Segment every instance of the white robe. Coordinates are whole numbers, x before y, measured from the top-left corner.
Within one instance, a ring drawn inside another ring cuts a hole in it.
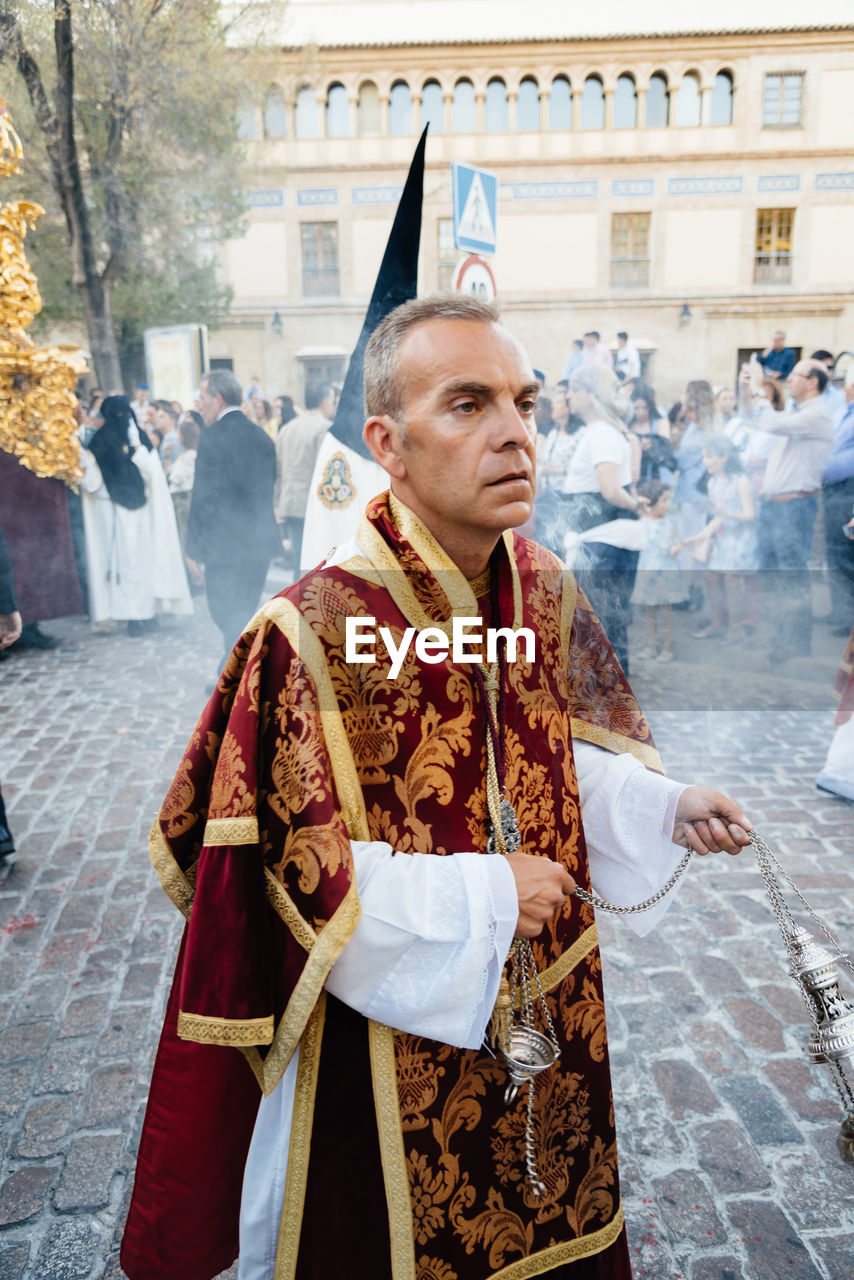
[[[153,618],[158,611],[189,615],[193,610],[173,509],[163,468],[156,453],[138,445],[131,457],[142,475],[146,494],[146,505],[133,511],[112,502],[94,454],[82,448],[81,461],[84,471],[81,488],[89,593],[90,618],[93,624],[111,620],[143,620]]]
[[[388,844],[352,842],[362,915],[356,931],[327,979],[327,990],[366,1016],[396,1028],[468,1049],[482,1045],[519,914],[513,872],[502,857],[463,853],[441,858],[415,855],[394,857]],[[671,842],[676,810],[684,785],[651,773],[630,755],[615,756],[586,742],[573,741],[592,883],[599,894],[623,906],[647,899],[670,877],[685,850]],[[239,1280],[273,1280],[299,1058],[297,1049],[276,1089],[261,1101],[245,1171],[241,1203]],[[650,911],[626,921],[639,933],[647,933],[670,907],[674,894]]]

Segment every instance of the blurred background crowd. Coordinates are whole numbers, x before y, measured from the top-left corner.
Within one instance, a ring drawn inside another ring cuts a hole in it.
[[[643,380],[639,356],[625,330],[610,345],[592,330],[573,342],[558,379],[535,370],[542,387],[537,410],[537,497],[533,515],[521,532],[546,545],[570,565],[599,615],[627,674],[637,664],[680,660],[680,645],[708,642],[765,655],[771,671],[810,657],[815,626],[848,637],[854,621],[854,361],[839,376],[833,353],[821,349],[798,361],[779,330],[765,351],[742,366],[736,386],[714,386],[702,376],[690,379],[680,400],[661,404],[653,386]],[[86,613],[97,632],[125,628],[132,638],[159,629],[163,615],[186,616],[203,595],[227,654],[263,598],[299,576],[303,529],[317,454],[336,414],[340,387],[325,381],[307,385],[302,406],[287,394],[272,394],[255,378],[244,388],[231,370],[206,373],[192,405],[150,399],[144,384],[128,395],[81,389],[77,411],[82,480],[77,492],[56,479],[38,478],[10,454],[0,452],[0,579],[0,660],[26,648],[51,649],[61,642],[41,625],[55,618]]]

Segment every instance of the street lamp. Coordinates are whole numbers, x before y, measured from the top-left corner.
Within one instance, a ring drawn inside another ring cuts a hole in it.
[[[690,309],[687,303],[684,303],[679,315],[679,323],[682,328],[690,324],[692,318]]]
[[[275,310],[271,323],[271,331],[275,338],[280,338],[283,336],[283,323],[282,318],[279,312]]]

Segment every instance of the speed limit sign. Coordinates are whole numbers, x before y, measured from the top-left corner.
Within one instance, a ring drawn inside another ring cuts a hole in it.
[[[484,301],[491,301],[496,297],[497,291],[495,279],[491,269],[487,262],[474,253],[463,260],[456,269],[453,284],[455,290],[464,293],[477,297]]]

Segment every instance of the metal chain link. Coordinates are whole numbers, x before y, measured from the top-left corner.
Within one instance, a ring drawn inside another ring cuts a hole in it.
[[[636,914],[649,910],[669,894],[681,880],[687,870],[695,851],[688,848],[673,874],[663,887],[648,899],[638,904],[623,906],[611,903],[594,892],[588,892],[577,885],[573,892],[580,900],[593,906],[598,910],[621,915]]]
[[[794,930],[795,923],[776,877],[780,877],[787,885],[833,947],[837,956],[854,974],[854,964],[843,951],[837,939],[808,903],[788,873],[775,856],[764,839],[752,830],[748,835],[779,927],[790,959],[794,961],[794,954],[788,939],[790,932]]]

